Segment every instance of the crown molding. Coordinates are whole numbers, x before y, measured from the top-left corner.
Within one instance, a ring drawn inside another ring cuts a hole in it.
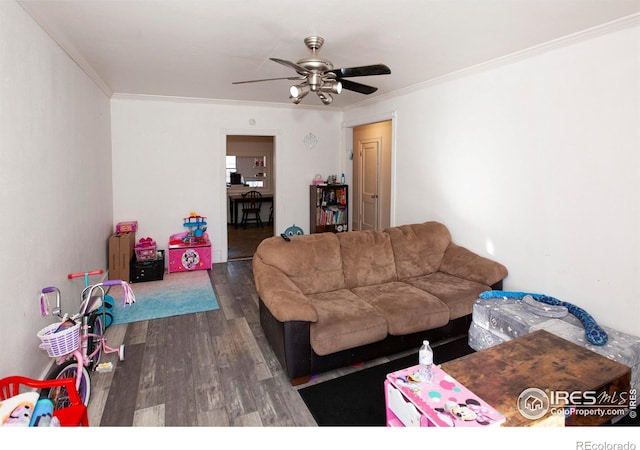
[[[288,102],[279,103],[271,102],[263,102],[239,100],[218,99],[198,97],[190,97],[168,96],[149,94],[113,93],[111,97],[113,99],[143,100],[152,101],[160,101],[180,103],[196,103],[235,106],[266,107],[270,108],[295,109],[301,109],[319,111],[328,111],[341,112],[341,109],[335,107],[315,105],[304,105],[300,104],[296,105]]]
[[[40,17],[31,10],[28,2],[16,1],[51,38],[87,75],[104,93],[108,98],[132,98],[161,99],[167,101],[197,102],[223,104],[242,106],[262,106],[316,110],[330,110],[343,112],[370,105],[396,96],[414,92],[435,85],[475,74],[509,64],[582,41],[623,29],[634,26],[640,23],[640,12],[565,36],[519,51],[482,63],[440,76],[408,87],[365,99],[354,104],[341,107],[306,105],[290,105],[285,103],[258,102],[199,98],[177,97],[154,95],[115,93],[111,87],[101,78],[73,45],[65,39],[55,36],[63,36],[52,23],[44,18]]]
[[[440,76],[408,87],[383,94],[345,107],[342,111],[347,111],[366,106],[401,95],[410,93],[436,85],[483,72],[542,54],[552,50],[564,47],[634,26],[640,24],[640,12],[565,36],[479,64]]]
[[[18,0],[18,3],[29,15],[49,36],[70,58],[74,62],[78,65],[103,92],[109,99],[113,94],[113,90],[93,69],[89,63],[82,57],[80,53],[71,43],[66,40],[55,37],[58,36],[63,36],[63,33],[59,33],[56,27],[49,21],[44,18],[39,16],[33,12],[28,3],[24,2]]]

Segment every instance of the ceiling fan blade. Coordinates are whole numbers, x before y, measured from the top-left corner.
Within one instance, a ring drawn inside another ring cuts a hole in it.
[[[335,74],[338,79],[349,77],[355,77],[377,75],[382,75],[391,74],[390,68],[383,64],[375,64],[377,65],[372,65],[348,68],[341,68],[328,71]]]
[[[262,79],[252,80],[240,81],[232,82],[232,84],[241,84],[259,82],[267,81],[280,80],[304,80],[304,78],[302,77],[279,77],[281,78],[276,78]]]
[[[378,88],[351,81],[349,80],[341,79],[340,82],[342,84],[342,88],[363,94],[367,95],[376,92]]]
[[[301,66],[290,61],[280,59],[276,58],[271,58],[269,59],[273,61],[286,66],[293,69],[297,72],[301,74],[308,74],[309,72],[307,69]]]

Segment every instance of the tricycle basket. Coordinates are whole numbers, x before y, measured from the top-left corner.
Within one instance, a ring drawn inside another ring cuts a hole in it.
[[[41,340],[40,348],[45,349],[50,357],[59,357],[71,353],[79,348],[80,336],[80,322],[66,328],[60,323],[55,323],[46,327],[36,334]]]

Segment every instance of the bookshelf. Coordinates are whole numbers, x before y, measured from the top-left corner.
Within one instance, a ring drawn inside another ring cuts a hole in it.
[[[332,185],[310,185],[310,233],[335,232],[344,232],[348,230],[348,185]]]

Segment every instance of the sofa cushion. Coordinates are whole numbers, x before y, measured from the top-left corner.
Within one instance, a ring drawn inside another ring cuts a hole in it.
[[[339,241],[334,233],[319,233],[307,235],[295,236],[291,237],[289,242],[285,241],[281,236],[264,239],[258,247],[257,252],[265,264],[276,268],[283,272],[304,294],[333,291],[345,288],[342,259]]]
[[[396,266],[398,280],[429,274],[438,271],[444,254],[451,241],[451,236],[448,230],[443,224],[436,222],[427,222],[420,224],[404,225],[383,230],[390,235]]]
[[[256,289],[264,303],[276,319],[281,322],[290,321],[304,321],[315,322],[317,319],[317,314],[307,297],[283,272],[272,266],[267,265],[264,263],[260,254],[256,253],[252,260],[252,264]]]
[[[340,233],[336,235],[340,243],[344,270],[345,283],[348,288],[380,284],[396,280],[396,274],[394,257],[389,234],[369,230],[360,232]]]
[[[437,297],[449,308],[450,314],[449,319],[452,320],[472,313],[474,303],[480,293],[489,290],[490,287],[476,282],[467,280],[440,272],[430,274],[405,280],[405,282],[420,289],[430,293]]]
[[[309,295],[309,299],[317,312],[318,320],[310,325],[310,336],[311,346],[316,354],[321,356],[383,340],[387,335],[387,323],[384,317],[370,304],[346,289]]]
[[[391,282],[379,285],[360,287],[352,289],[354,293],[375,307],[387,320],[389,335],[403,335],[440,327],[448,324],[450,312],[447,306],[437,298],[429,293],[402,282]]]
[[[473,281],[490,286],[497,282],[506,278],[508,272],[505,266],[497,262],[479,255],[471,251],[452,242],[447,249],[442,260],[439,271],[461,278]]]

